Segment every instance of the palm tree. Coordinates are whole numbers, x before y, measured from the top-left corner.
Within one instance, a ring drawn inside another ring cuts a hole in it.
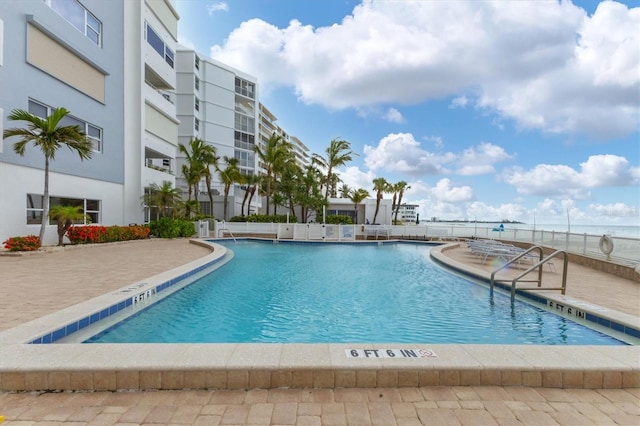
[[[362,202],[365,199],[370,195],[368,191],[362,188],[358,188],[360,189],[355,190],[357,189],[352,190],[349,197],[354,204],[355,218],[354,224],[355,222],[357,225],[357,207],[361,201]]]
[[[255,182],[251,187],[249,193],[248,203],[247,210],[247,216],[249,216],[251,203],[254,195],[261,184],[262,180],[262,176],[256,175],[255,176],[256,179]]]
[[[198,207],[197,194],[198,189],[198,185],[202,177],[202,169],[195,163],[193,164],[182,164],[182,172],[183,176],[187,183],[188,191],[188,198],[185,203],[186,211],[186,216],[190,217],[192,211],[197,211]],[[192,202],[191,197],[194,192],[194,188],[196,193],[194,202]]]
[[[321,166],[326,170],[325,185],[326,185],[325,200],[327,200],[332,191],[332,188],[334,169],[343,165],[352,160],[354,154],[351,150],[351,146],[349,142],[342,140],[333,139],[330,143],[329,147],[325,151],[327,156],[326,159],[316,154],[313,157],[313,161]]]
[[[16,128],[6,129],[3,133],[3,139],[15,136],[22,138],[12,146],[14,151],[23,157],[26,147],[29,142],[40,148],[45,157],[44,178],[43,208],[41,226],[39,237],[43,240],[49,214],[49,170],[50,162],[55,159],[55,154],[63,145],[73,151],[77,152],[81,161],[93,157],[92,144],[80,127],[75,125],[69,126],[60,126],[60,122],[70,112],[61,107],[56,109],[45,119],[36,116],[23,109],[15,109],[9,114],[8,119],[14,121],[26,121],[27,128]]]
[[[394,191],[397,192],[398,196],[397,203],[395,206],[395,210],[394,223],[397,223],[397,218],[399,210],[399,206],[401,205],[403,196],[405,191],[411,188],[405,181],[400,181],[394,185]],[[394,193],[394,197],[395,199],[395,195]]]
[[[69,206],[55,205],[50,208],[49,217],[57,222],[58,246],[63,246],[63,240],[64,236],[73,223],[77,221],[84,221],[87,216],[85,215],[81,206]]]
[[[340,188],[339,192],[340,194],[340,198],[349,198],[349,194],[351,190],[351,189],[348,185],[343,183],[343,184]]]
[[[372,223],[376,223],[377,216],[378,214],[381,201],[383,198],[383,193],[389,191],[390,184],[386,180],[385,178],[377,178],[373,180],[374,187],[373,188],[376,192],[376,207],[373,218]]]
[[[191,201],[191,193],[195,194],[195,200],[198,201],[198,187],[201,179],[204,177],[207,188],[207,191],[211,207],[213,210],[213,197],[211,189],[211,167],[217,168],[219,159],[215,147],[205,142],[199,138],[191,138],[187,146],[180,144],[178,146],[179,151],[185,156],[186,162],[182,167],[182,171],[186,181],[189,186],[188,193],[188,201]]]
[[[226,166],[224,169],[217,168],[218,173],[222,182],[224,185],[224,207],[223,220],[227,221],[227,212],[228,196],[230,189],[233,184],[241,179],[241,173],[238,167],[239,160],[236,158],[225,156],[224,155],[223,160]]]
[[[324,198],[320,184],[323,178],[323,174],[314,164],[306,165],[299,178],[299,188],[296,197],[296,203],[301,206],[301,211],[300,218],[302,222],[306,223],[314,211],[317,219],[319,212],[323,211],[323,207],[328,207],[328,203]]]
[[[260,160],[263,164],[263,167],[266,171],[266,177],[263,183],[266,185],[266,189],[265,193],[266,197],[266,213],[269,214],[270,201],[273,191],[272,185],[274,182],[274,176],[277,174],[280,167],[290,155],[290,144],[285,141],[282,137],[274,132],[270,138],[266,142],[266,144],[263,151],[257,144],[254,149]]]
[[[156,207],[156,219],[170,215],[175,216],[176,211],[181,199],[181,193],[179,189],[172,187],[172,183],[169,181],[164,181],[161,187],[154,183],[149,186],[149,193],[144,195],[144,203],[150,207]]]
[[[243,182],[242,182],[245,186],[245,191],[241,209],[241,215],[245,216],[244,212],[246,203],[251,194],[251,196],[255,193],[255,189],[257,185],[260,181],[260,176],[251,174],[253,175],[243,175]],[[247,216],[249,215],[250,207],[250,202],[247,208]]]

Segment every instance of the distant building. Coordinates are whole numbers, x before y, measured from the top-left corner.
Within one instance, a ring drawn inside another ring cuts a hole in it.
[[[177,52],[177,113],[180,120],[178,139],[180,143],[188,147],[191,138],[199,138],[214,147],[219,157],[219,167],[225,169],[224,157],[237,158],[240,171],[245,175],[258,175],[257,155],[254,150],[258,133],[258,84],[256,78],[210,58],[205,57],[190,49],[179,48]],[[211,170],[214,207],[210,204],[204,179],[200,182],[197,196],[203,213],[220,219],[224,217],[223,204],[224,185],[216,171]],[[230,188],[227,210],[227,218],[240,214],[244,193],[240,185],[235,185]],[[178,186],[186,196],[188,188],[183,176],[178,174]],[[252,211],[256,211],[260,206],[260,197],[254,197]],[[180,170],[185,162],[184,154],[178,153],[177,158]]]
[[[398,207],[398,221],[402,221],[404,223],[411,223],[415,224],[418,218],[419,205],[411,204],[403,204]]]
[[[257,78],[213,59],[200,55],[194,50],[181,47],[177,50],[176,62],[177,76],[177,115],[180,121],[178,136],[179,143],[188,146],[190,139],[198,137],[215,148],[220,159],[219,167],[224,168],[223,157],[236,158],[242,175],[251,175],[265,174],[264,164],[260,164],[255,148],[264,149],[267,140],[275,133],[291,144],[295,157],[302,167],[310,158],[307,147],[297,138],[289,135],[286,131],[276,124],[277,118],[266,106],[259,102],[259,86]],[[214,216],[219,219],[224,217],[223,193],[224,187],[216,171],[212,169],[212,187],[214,194],[214,206],[210,204],[204,179],[199,183],[198,199],[203,213]],[[241,214],[246,185],[236,184],[230,189],[227,210],[227,219]],[[245,212],[258,213],[262,207],[262,199],[258,196],[254,196],[250,206],[245,206]],[[178,173],[178,186],[186,195],[188,190],[186,180]],[[178,171],[186,161],[184,155],[177,153]]]

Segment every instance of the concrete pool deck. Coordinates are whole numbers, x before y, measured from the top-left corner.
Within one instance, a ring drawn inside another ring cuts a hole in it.
[[[295,404],[295,421],[323,422],[345,424],[351,408],[356,419],[368,413],[369,421],[350,421],[354,424],[421,424],[420,408],[447,415],[462,424],[482,423],[483,412],[498,424],[481,395],[494,394],[489,400],[514,401],[503,414],[517,423],[542,423],[545,419],[566,424],[589,423],[561,417],[570,413],[590,419],[582,411],[563,405],[564,411],[550,404],[575,402],[613,404],[593,411],[612,420],[616,415],[630,424],[639,420],[640,355],[639,346],[607,347],[505,346],[479,345],[395,345],[433,350],[438,357],[395,359],[355,359],[345,356],[347,348],[380,349],[381,345],[89,345],[73,344],[29,345],[12,341],[12,330],[23,328],[82,302],[122,288],[172,268],[210,256],[209,250],[182,240],[148,240],[120,244],[70,248],[16,257],[0,256],[2,303],[0,307],[0,389],[7,391],[40,390],[77,390],[110,391],[121,389],[164,389],[169,391],[126,393],[132,400],[148,400],[147,395],[159,395],[149,414],[165,404],[177,412],[188,406],[175,403],[190,394],[201,403],[198,413],[213,422],[271,424],[263,420],[250,422],[252,411],[269,413],[270,422],[286,424],[293,414],[277,404]],[[567,296],[608,310],[637,324],[640,288],[638,283],[599,273],[571,264]],[[0,414],[11,420],[29,420],[30,411],[36,420],[56,420],[39,410],[37,399],[56,401],[60,408],[60,397],[0,393]],[[462,247],[440,253],[470,268],[483,269],[466,258]],[[526,404],[538,401],[548,411],[532,409],[536,414],[513,413],[524,394]],[[113,400],[108,396],[87,398],[92,412],[106,413],[103,405]],[[179,389],[232,389],[224,391],[185,391]],[[375,409],[384,402],[384,413],[377,416]],[[227,405],[215,400],[229,397]],[[398,413],[406,408],[407,419]],[[539,420],[526,421],[528,414]],[[117,421],[127,421],[119,414]],[[18,412],[13,418],[5,414]],[[394,423],[378,419],[394,419]]]

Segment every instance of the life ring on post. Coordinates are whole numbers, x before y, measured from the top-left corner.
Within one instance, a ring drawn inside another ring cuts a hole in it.
[[[613,240],[610,236],[605,234],[600,239],[599,243],[599,247],[601,252],[608,256],[613,252],[614,246]]]

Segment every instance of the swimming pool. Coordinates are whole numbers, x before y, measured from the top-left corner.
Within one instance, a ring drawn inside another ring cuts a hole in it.
[[[217,241],[234,252],[234,259],[216,271],[89,339],[90,343],[191,343],[206,342],[251,343],[258,342],[281,343],[366,343],[487,343],[494,344],[615,345],[624,343],[567,319],[519,301],[512,306],[508,296],[497,293],[491,297],[486,287],[452,274],[433,263],[429,257],[430,246],[422,244],[313,244],[242,241],[235,243]]]

